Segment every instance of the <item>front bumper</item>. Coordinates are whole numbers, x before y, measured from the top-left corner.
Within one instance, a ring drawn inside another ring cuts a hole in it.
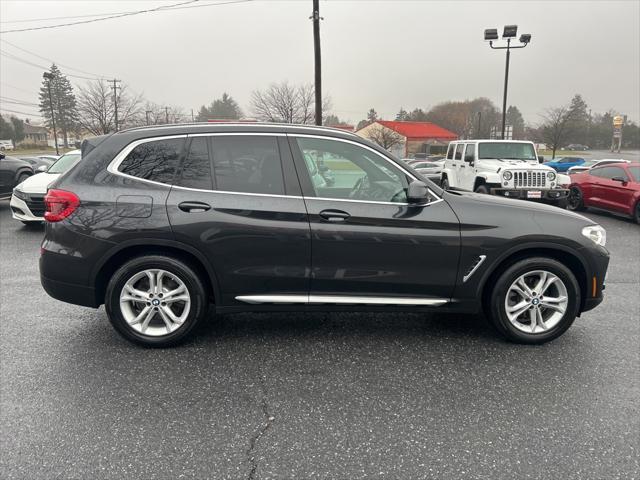
[[[36,215],[31,209],[29,204],[24,200],[20,198],[16,197],[16,195],[12,194],[10,202],[10,206],[12,213],[12,217],[17,220],[25,222],[43,222],[45,217]],[[35,212],[40,213],[39,209]]]
[[[511,198],[530,200],[541,200],[556,201],[568,198],[569,194],[569,189],[541,189],[531,188],[521,189],[499,188],[492,188],[490,194]]]

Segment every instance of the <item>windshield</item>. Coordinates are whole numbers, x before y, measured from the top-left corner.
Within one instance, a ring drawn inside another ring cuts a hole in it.
[[[80,159],[81,155],[76,153],[70,153],[64,155],[51,165],[47,171],[47,173],[56,174],[64,173],[76,163]]]
[[[533,145],[528,143],[508,143],[504,142],[486,143],[479,143],[478,154],[478,159],[511,159],[527,161],[536,160],[536,154]]]

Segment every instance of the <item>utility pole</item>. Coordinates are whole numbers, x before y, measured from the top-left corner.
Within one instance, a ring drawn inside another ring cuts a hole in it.
[[[117,85],[122,81],[120,80],[114,79],[110,81],[113,83],[112,90],[113,88],[114,114],[115,112],[115,129],[116,133],[119,129],[118,112],[118,99],[117,90],[121,88]]]
[[[51,90],[51,82],[53,78],[52,74],[48,72],[43,72],[43,76],[47,81],[47,85],[48,91],[49,101],[51,112],[52,123],[54,136],[54,142],[56,151],[56,155],[59,155],[59,151],[57,135],[56,127],[55,122],[55,118],[53,106]]]
[[[148,126],[150,125],[149,114],[152,113],[151,111],[147,110],[145,111],[146,119],[146,125]]]
[[[482,112],[480,111],[478,111],[478,120],[477,133],[476,138],[478,139],[483,138],[480,136],[481,128],[481,122]]]
[[[509,74],[510,54],[510,47],[511,41],[510,37],[507,41],[506,56],[505,74],[504,87],[503,99],[502,116],[502,126],[501,139],[504,140],[505,138],[506,116],[507,101],[508,81]]]
[[[315,86],[315,125],[322,125],[322,101],[321,78],[321,60],[320,37],[320,21],[322,18],[319,13],[319,0],[313,0],[313,11],[312,15],[313,23],[314,49]]]
[[[192,123],[195,123],[194,114],[193,109],[191,109],[191,117]]]
[[[165,123],[167,124],[169,123],[168,108],[169,107],[165,107]]]

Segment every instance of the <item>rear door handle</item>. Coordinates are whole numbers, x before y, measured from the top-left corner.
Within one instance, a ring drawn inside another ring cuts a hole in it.
[[[340,210],[328,209],[322,211],[319,213],[320,217],[327,221],[332,222],[342,222],[349,218],[350,214]]]
[[[190,213],[194,213],[203,212],[207,211],[211,209],[210,205],[203,202],[191,201],[181,202],[178,206],[179,209],[185,212]]]

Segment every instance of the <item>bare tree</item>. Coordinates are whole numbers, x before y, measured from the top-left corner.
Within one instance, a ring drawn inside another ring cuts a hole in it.
[[[572,117],[572,112],[570,108],[566,106],[559,107],[548,109],[543,117],[544,121],[540,128],[541,135],[544,142],[552,148],[552,158],[554,158],[556,151],[566,140],[567,136],[570,132]]]
[[[303,124],[313,123],[315,117],[314,100],[314,85],[303,85],[293,86],[285,82],[277,84],[271,84],[265,91],[257,90],[252,93],[250,105],[252,113],[261,121],[286,123]],[[330,107],[330,99],[326,98],[323,104],[323,111],[328,111]]]
[[[100,80],[90,81],[85,87],[80,87],[77,100],[78,122],[82,127],[95,135],[101,135],[115,131],[115,104],[112,90],[107,84]],[[118,127],[122,128],[142,124],[142,95],[131,93],[124,83],[118,93],[117,101],[118,109]]]
[[[383,148],[389,150],[395,146],[403,143],[404,141],[403,137],[394,131],[381,125],[373,125],[366,133],[368,139],[369,139]]]

